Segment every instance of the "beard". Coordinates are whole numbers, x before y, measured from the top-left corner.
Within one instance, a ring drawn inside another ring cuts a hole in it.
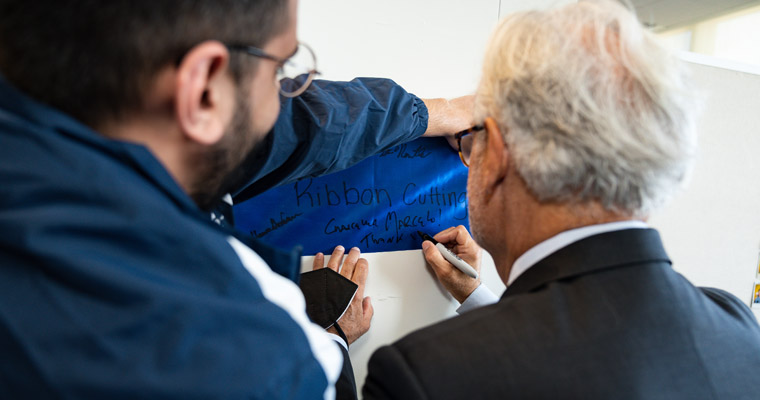
[[[245,181],[247,177],[241,165],[248,156],[256,153],[257,148],[265,141],[259,139],[267,132],[254,132],[250,112],[251,108],[248,94],[243,89],[238,89],[236,95],[236,105],[232,119],[220,141],[199,154],[194,158],[195,170],[195,178],[189,194],[201,210],[210,211],[221,201],[222,197],[236,189]]]

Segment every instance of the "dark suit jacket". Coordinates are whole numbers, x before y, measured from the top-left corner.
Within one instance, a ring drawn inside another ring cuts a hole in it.
[[[348,351],[343,346],[339,346],[344,358],[343,368],[336,384],[336,400],[352,400],[357,399],[357,389],[352,365]]]
[[[370,359],[368,376],[363,391],[365,399],[491,399],[495,398],[582,399],[760,399],[760,327],[748,307],[723,290],[696,288],[672,269],[657,232],[649,229],[631,229],[592,236],[563,248],[539,262],[517,279],[497,303],[415,332],[393,344],[379,349]]]

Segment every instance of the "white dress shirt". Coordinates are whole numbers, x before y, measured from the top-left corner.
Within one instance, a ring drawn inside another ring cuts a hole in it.
[[[629,229],[646,229],[650,227],[645,223],[637,220],[622,221],[586,226],[562,232],[534,246],[519,257],[513,264],[506,284],[508,288],[522,274],[541,260],[555,252],[573,243],[594,235],[615,231]],[[486,305],[492,304],[498,301],[498,297],[482,284],[465,300],[457,310],[458,314]]]

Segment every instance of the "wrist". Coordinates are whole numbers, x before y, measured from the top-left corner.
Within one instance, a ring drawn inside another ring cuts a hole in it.
[[[348,347],[351,343],[347,337],[345,333],[338,323],[337,320],[333,325],[326,329],[327,332],[335,335],[339,337],[346,343],[346,347]]]
[[[456,293],[451,293],[454,297],[460,304],[464,303],[475,290],[481,285],[481,281],[478,279],[473,285],[469,285]]]
[[[442,134],[443,119],[446,114],[448,105],[448,100],[441,98],[436,98],[432,99],[421,99],[427,108],[428,114],[427,128],[423,136],[438,136]]]

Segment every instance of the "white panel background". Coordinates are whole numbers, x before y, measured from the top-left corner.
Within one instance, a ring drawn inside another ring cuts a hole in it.
[[[299,9],[299,38],[313,47],[317,55],[319,69],[324,79],[349,80],[357,76],[378,76],[391,78],[420,97],[451,97],[473,92],[477,81],[484,47],[490,31],[498,19],[499,0],[461,1],[439,0],[302,0]]]
[[[649,222],[662,233],[666,249],[674,262],[674,268],[696,285],[716,287],[729,291],[746,303],[750,303],[760,247],[760,131],[760,68],[746,65],[735,65],[703,55],[688,53],[683,56],[692,68],[692,77],[704,101],[704,109],[698,124],[700,147],[692,178],[687,187]],[[760,310],[755,309],[755,314],[760,317]]]
[[[690,186],[650,222],[661,231],[676,269],[696,284],[724,288],[749,304],[760,242],[760,162],[756,156],[760,151],[760,136],[755,131],[760,125],[760,75],[701,65],[699,60],[693,64],[695,81],[708,99],[700,125],[701,152]],[[523,8],[548,6],[572,1],[466,0],[301,0],[299,10],[299,39],[314,47],[323,79],[348,80],[358,76],[377,76],[391,78],[420,97],[453,97],[474,92],[478,81],[482,55],[490,32],[500,16]],[[364,383],[368,358],[377,347],[392,342],[412,330],[452,316],[457,304],[437,283],[425,264],[421,251],[411,251],[367,254],[370,270],[366,294],[372,297],[375,313],[371,330],[350,348],[358,386]],[[493,263],[488,257],[483,266],[484,283],[500,294],[504,287],[494,270]],[[310,268],[311,258],[304,258],[304,269]]]

